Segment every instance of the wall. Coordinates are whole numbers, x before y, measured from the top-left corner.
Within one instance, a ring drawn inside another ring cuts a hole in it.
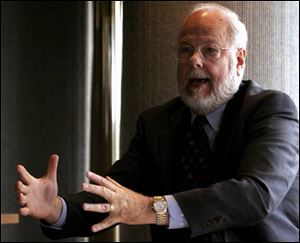
[[[129,1],[124,3],[124,48],[123,71],[122,98],[121,139],[121,154],[126,150],[130,139],[134,134],[136,118],[140,112],[148,108],[165,102],[176,95],[176,39],[178,29],[189,10],[198,2],[188,1]],[[284,91],[292,97],[298,106],[299,100],[299,2],[277,1],[215,1],[237,12],[248,29],[249,39],[247,65],[244,79],[254,79],[266,88],[270,88]],[[121,240],[128,241],[148,240],[149,236],[144,226],[121,226]]]

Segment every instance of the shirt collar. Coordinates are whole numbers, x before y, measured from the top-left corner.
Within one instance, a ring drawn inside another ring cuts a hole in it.
[[[215,131],[213,132],[218,132],[221,124],[222,118],[223,113],[225,109],[227,103],[224,103],[215,110],[214,111],[209,113],[205,115],[207,119],[209,124],[212,128]],[[192,123],[197,115],[196,114],[192,112],[192,121],[191,119]]]

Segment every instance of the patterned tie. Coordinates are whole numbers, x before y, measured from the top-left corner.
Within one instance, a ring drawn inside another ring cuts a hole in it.
[[[184,154],[181,161],[187,177],[187,183],[189,188],[194,188],[198,187],[205,186],[209,179],[208,172],[208,165],[210,158],[210,146],[208,138],[203,126],[207,121],[206,117],[202,115],[198,115],[195,119],[190,130],[188,131],[186,139]]]

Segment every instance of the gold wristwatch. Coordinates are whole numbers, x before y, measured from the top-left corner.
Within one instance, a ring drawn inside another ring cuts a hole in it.
[[[159,225],[168,225],[168,206],[165,197],[161,196],[155,196],[153,197],[154,201],[153,204],[153,208],[156,214],[156,224]]]

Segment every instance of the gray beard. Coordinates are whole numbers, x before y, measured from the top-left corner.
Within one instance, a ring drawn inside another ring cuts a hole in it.
[[[242,79],[238,77],[236,73],[236,64],[234,59],[232,58],[230,66],[230,72],[228,78],[222,82],[217,86],[212,86],[212,90],[211,94],[207,97],[201,97],[201,91],[197,90],[191,95],[186,92],[185,87],[177,87],[182,100],[195,114],[207,114],[213,111],[223,104],[229,101],[234,95],[238,90]]]

